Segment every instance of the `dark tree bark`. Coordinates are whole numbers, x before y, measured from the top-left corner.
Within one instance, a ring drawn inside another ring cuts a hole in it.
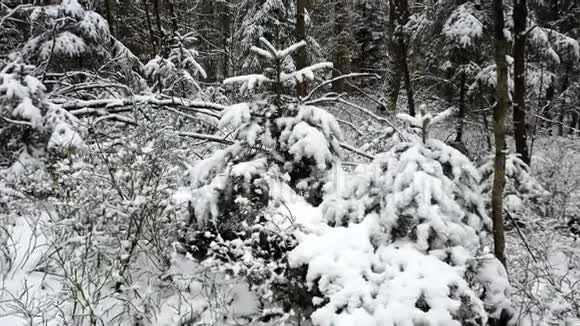
[[[306,34],[305,14],[306,4],[306,0],[297,0],[296,11],[296,41],[306,40],[307,35]],[[306,47],[302,47],[297,53],[296,59],[297,69],[298,70],[303,68],[307,66],[306,59]],[[297,96],[305,96],[307,91],[307,86],[305,81],[297,84],[296,86]]]
[[[108,22],[111,34],[115,37],[117,37],[116,28],[116,20],[114,12],[114,5],[113,0],[104,0],[106,16],[107,22]]]
[[[409,115],[415,116],[415,107],[413,90],[412,85],[410,79],[410,74],[408,62],[407,57],[408,52],[407,45],[404,41],[401,41],[400,47],[401,49],[401,56],[400,58],[403,71],[402,70],[404,80],[407,97],[407,103]]]
[[[157,38],[158,40],[158,45],[160,49],[158,50],[163,51],[164,49],[163,50],[164,43],[164,38],[165,36],[163,31],[161,17],[161,13],[159,3],[160,0],[152,0],[153,2],[153,7],[155,15],[158,34]]]
[[[227,1],[218,3],[218,8],[220,20],[217,22],[216,27],[220,32],[220,43],[222,47],[223,52],[222,59],[222,70],[221,75],[217,78],[226,78],[231,75],[229,75],[230,52],[228,42],[230,35],[232,35],[231,26],[231,19],[230,10]]]
[[[506,143],[505,136],[505,121],[509,105],[508,82],[508,67],[506,57],[508,50],[508,44],[504,32],[505,25],[503,7],[503,0],[494,0],[493,6],[495,25],[495,51],[496,73],[496,105],[494,109],[494,130],[495,146],[494,177],[492,193],[492,209],[494,241],[494,247],[495,255],[507,269],[507,264],[505,252],[505,241],[503,211],[503,196],[505,185]]]
[[[154,58],[157,54],[157,45],[155,37],[153,30],[150,14],[148,1],[144,0],[143,4],[145,13],[147,26],[151,43],[152,54]]]
[[[178,19],[175,11],[174,0],[166,0],[166,4],[169,11],[171,22],[172,29],[172,33],[175,35],[175,34],[178,30]]]
[[[460,79],[460,89],[458,119],[456,133],[456,137],[455,141],[461,143],[462,143],[462,139],[464,126],[464,121],[466,113],[465,111],[466,101],[466,73],[462,71]]]
[[[574,130],[575,132],[580,119],[579,118],[579,113],[577,110],[573,110],[571,113],[571,120],[569,126],[570,128],[569,133],[570,135],[574,134]]]
[[[529,165],[530,161],[527,138],[526,115],[526,50],[527,32],[526,34],[528,9],[526,0],[515,0],[513,10],[514,32],[513,59],[514,57],[514,101],[513,114],[514,134],[516,151],[524,162]]]
[[[403,28],[408,22],[410,14],[408,4],[408,0],[389,0],[389,32],[391,35],[390,49],[391,47],[391,64],[392,74],[390,78],[389,92],[389,108],[395,111],[400,89],[401,79],[403,80],[407,94],[407,101],[409,114],[415,116],[415,108],[413,91],[410,76],[410,71],[408,63],[408,46],[406,38],[404,34]]]
[[[132,5],[132,0],[121,0],[119,3],[119,7],[117,12],[118,14],[116,18],[117,26],[119,21],[124,22],[124,20],[128,18],[130,14]],[[123,28],[117,29],[117,36],[121,42],[126,42],[126,39],[131,36],[131,30],[126,26]]]
[[[351,71],[351,62],[352,44],[350,30],[350,11],[349,0],[336,0],[334,8],[335,12],[334,29],[334,34],[336,39],[336,43],[334,57],[334,65],[335,69],[333,73],[333,78],[345,74],[349,74]],[[339,79],[333,83],[333,87],[334,91],[339,92],[347,91],[347,85],[344,79]]]
[[[564,134],[564,118],[565,112],[564,108],[560,105],[558,115],[558,136],[563,136]],[[570,72],[571,68],[569,63],[566,63],[565,73],[563,81],[562,86],[561,92],[565,92],[568,88],[570,84]]]

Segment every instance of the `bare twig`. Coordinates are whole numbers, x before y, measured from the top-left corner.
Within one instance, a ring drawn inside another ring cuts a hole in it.
[[[28,4],[22,4],[17,6],[8,12],[0,21],[0,29],[4,23],[14,15],[17,11],[28,8],[32,7],[32,5]],[[5,6],[4,3],[3,6]]]
[[[344,104],[354,108],[362,112],[371,117],[377,121],[385,123],[395,130],[395,132],[399,133],[403,140],[408,141],[405,136],[401,133],[395,125],[387,119],[379,116],[375,114],[369,110],[359,105],[350,102],[340,98],[337,101]]]
[[[357,149],[356,149],[350,145],[345,143],[340,143],[341,148],[342,148],[349,151],[366,158],[370,160],[374,160],[375,158],[375,157],[371,155]]]
[[[316,86],[303,100],[306,101],[310,100],[315,93],[320,89],[325,86],[333,83],[336,81],[343,79],[352,78],[356,78],[367,77],[379,79],[380,77],[379,75],[372,73],[352,73],[350,74],[342,75],[326,81]]]

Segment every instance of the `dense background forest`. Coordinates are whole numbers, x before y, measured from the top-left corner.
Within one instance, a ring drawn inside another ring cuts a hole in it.
[[[265,325],[361,326],[366,325],[580,325],[580,1],[574,0],[83,0],[0,0],[0,325]]]

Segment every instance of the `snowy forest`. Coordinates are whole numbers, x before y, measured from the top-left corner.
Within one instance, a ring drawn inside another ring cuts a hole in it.
[[[580,326],[580,0],[0,0],[0,326],[156,326],[462,326]]]

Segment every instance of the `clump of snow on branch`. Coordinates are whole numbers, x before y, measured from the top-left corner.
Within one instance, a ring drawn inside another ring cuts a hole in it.
[[[90,54],[96,58],[104,58],[110,53],[111,37],[108,24],[105,19],[95,12],[84,9],[77,0],[63,0],[60,4],[36,7],[30,17],[33,25],[32,32],[33,37],[27,42],[24,48],[24,54],[33,60],[48,61],[53,57],[63,59],[71,59]]]
[[[251,120],[251,115],[250,106],[246,103],[242,103],[230,106],[223,112],[218,126],[222,127],[229,126],[235,129],[240,127]]]
[[[248,91],[252,92],[256,88],[261,86],[279,82],[288,87],[296,82],[302,82],[315,79],[315,72],[324,69],[329,69],[333,67],[333,64],[329,62],[323,62],[314,64],[296,71],[291,72],[279,71],[277,76],[273,78],[269,77],[265,74],[253,74],[233,77],[225,79],[223,83],[227,85],[236,84],[241,84],[239,89],[242,94]],[[301,48],[307,46],[306,42],[302,41],[292,45],[287,48],[280,50],[277,49],[266,39],[262,37],[259,40],[264,48],[259,48],[254,46],[251,48],[252,52],[273,64],[283,64],[286,66],[294,66],[286,61],[290,58],[289,56]]]
[[[154,91],[158,91],[169,94],[183,97],[196,96],[201,93],[201,88],[198,83],[198,78],[207,78],[207,73],[197,60],[198,52],[193,48],[193,44],[197,39],[194,37],[192,32],[182,35],[178,33],[173,37],[173,41],[170,52],[167,58],[157,56],[148,62],[144,67],[145,74]],[[194,92],[190,92],[193,88]]]
[[[443,28],[443,32],[449,43],[453,43],[462,48],[466,48],[475,46],[477,40],[481,38],[483,33],[483,24],[473,13],[472,3],[467,3],[457,7],[445,23]]]
[[[58,105],[48,103],[45,93],[46,88],[41,81],[32,75],[36,67],[22,63],[22,59],[15,53],[11,55],[14,60],[10,63],[0,67],[0,119],[17,126],[29,125],[40,135],[47,134],[48,138],[46,145],[50,148],[82,148],[83,142],[81,135],[83,131],[78,119]]]
[[[480,174],[474,165],[461,153],[437,140],[429,140],[425,143],[402,143],[378,157],[371,165],[358,167],[353,175],[339,174],[325,186],[327,194],[322,205],[323,216],[327,223],[319,226],[307,225],[297,236],[299,246],[288,256],[292,267],[308,266],[307,281],[313,292],[321,292],[322,298],[317,298],[312,320],[315,325],[340,325],[367,324],[396,325],[407,322],[429,325],[460,325],[471,322],[485,322],[489,315],[495,316],[505,310],[510,311],[509,288],[505,273],[498,272],[478,274],[480,269],[490,266],[476,261],[484,252],[491,223],[486,213],[479,184]],[[486,289],[487,297],[479,298],[480,289]],[[424,126],[424,121],[419,117],[413,123]]]

